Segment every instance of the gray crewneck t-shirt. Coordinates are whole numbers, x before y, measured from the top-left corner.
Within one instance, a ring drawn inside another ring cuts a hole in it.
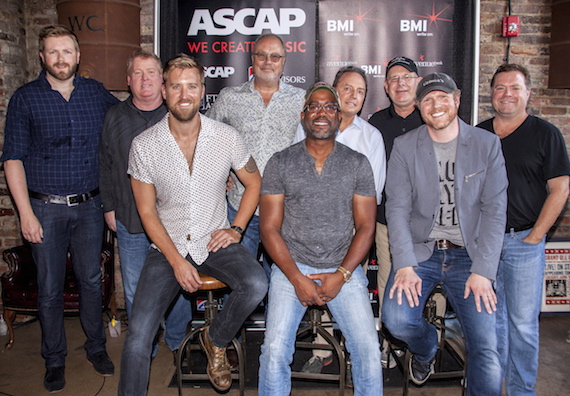
[[[281,233],[295,262],[318,268],[331,268],[340,266],[349,248],[354,234],[354,223],[352,205],[353,195],[375,196],[375,187],[373,173],[369,162],[365,156],[337,142],[333,150],[327,158],[320,175],[316,171],[314,158],[307,151],[304,140],[274,155],[268,162],[264,172],[261,194],[284,194],[284,214]]]
[[[464,246],[464,242],[460,231],[456,206],[454,190],[455,180],[455,166],[458,137],[446,143],[433,142],[438,165],[440,192],[440,203],[439,214],[436,218],[434,227],[430,233],[430,238],[437,240],[448,240],[457,245]]]

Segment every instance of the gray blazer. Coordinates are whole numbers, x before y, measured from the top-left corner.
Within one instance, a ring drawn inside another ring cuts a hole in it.
[[[499,138],[481,129],[470,126],[459,119],[460,128],[456,156],[454,192],[460,230],[468,253],[472,261],[471,272],[495,280],[503,241],[506,222],[507,190],[507,175]],[[423,125],[399,137],[395,141],[388,167],[386,190],[387,198],[386,209],[390,247],[393,260],[393,270],[416,265],[431,258],[435,242],[429,236],[439,211],[440,201],[440,189],[437,163],[432,141],[428,133],[427,126]]]

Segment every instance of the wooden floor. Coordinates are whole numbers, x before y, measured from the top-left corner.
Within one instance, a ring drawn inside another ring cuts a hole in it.
[[[12,350],[0,349],[0,396],[31,396],[47,394],[43,388],[44,362],[40,355],[40,331],[39,322],[35,321],[16,329],[16,341]],[[66,362],[66,377],[67,385],[60,394],[78,396],[109,396],[117,394],[120,360],[125,331],[117,338],[108,337],[107,350],[116,367],[116,375],[105,379],[95,374],[92,368],[86,361],[83,347],[84,335],[77,317],[69,317],[65,322],[68,341],[68,354]],[[570,316],[541,317],[541,341],[540,364],[537,392],[538,396],[560,396],[570,394],[570,345],[566,341],[566,336],[570,326]],[[163,396],[178,395],[177,389],[168,387],[174,372],[171,353],[162,341],[159,352],[152,364],[149,391],[149,396]],[[417,388],[410,384],[410,395],[435,396],[458,396],[462,393],[460,387],[433,388],[429,387]],[[321,396],[338,395],[338,391],[327,389],[313,389],[309,390],[295,390],[292,395],[305,396]],[[184,395],[202,396],[219,394],[207,385],[202,388],[184,389]],[[402,395],[402,390],[397,388],[386,388],[384,394],[388,396]],[[226,396],[238,395],[238,387],[236,383]],[[258,394],[255,389],[245,391],[248,396]],[[0,337],[1,346],[7,341],[7,337]],[[348,388],[344,395],[350,396],[354,393]]]

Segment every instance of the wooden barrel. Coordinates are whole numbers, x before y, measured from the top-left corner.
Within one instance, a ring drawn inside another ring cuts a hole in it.
[[[57,4],[58,19],[59,23],[67,27],[75,33],[79,40],[81,55],[78,73],[82,76],[95,79],[103,83],[108,90],[127,90],[126,75],[126,61],[136,49],[140,49],[140,0],[59,0]]]

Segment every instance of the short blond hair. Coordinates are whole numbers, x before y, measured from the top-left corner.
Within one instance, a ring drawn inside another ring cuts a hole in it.
[[[55,37],[68,36],[73,40],[76,51],[80,52],[78,40],[75,34],[66,27],[62,25],[50,25],[45,27],[40,31],[39,38],[39,51],[43,52],[45,48],[45,40],[50,37]]]
[[[180,54],[173,58],[169,60],[166,64],[164,68],[163,75],[163,79],[165,83],[169,74],[173,69],[178,68],[184,69],[197,68],[199,75],[201,84],[204,85],[205,83],[205,76],[204,69],[200,62],[194,58],[184,53],[180,53]]]

